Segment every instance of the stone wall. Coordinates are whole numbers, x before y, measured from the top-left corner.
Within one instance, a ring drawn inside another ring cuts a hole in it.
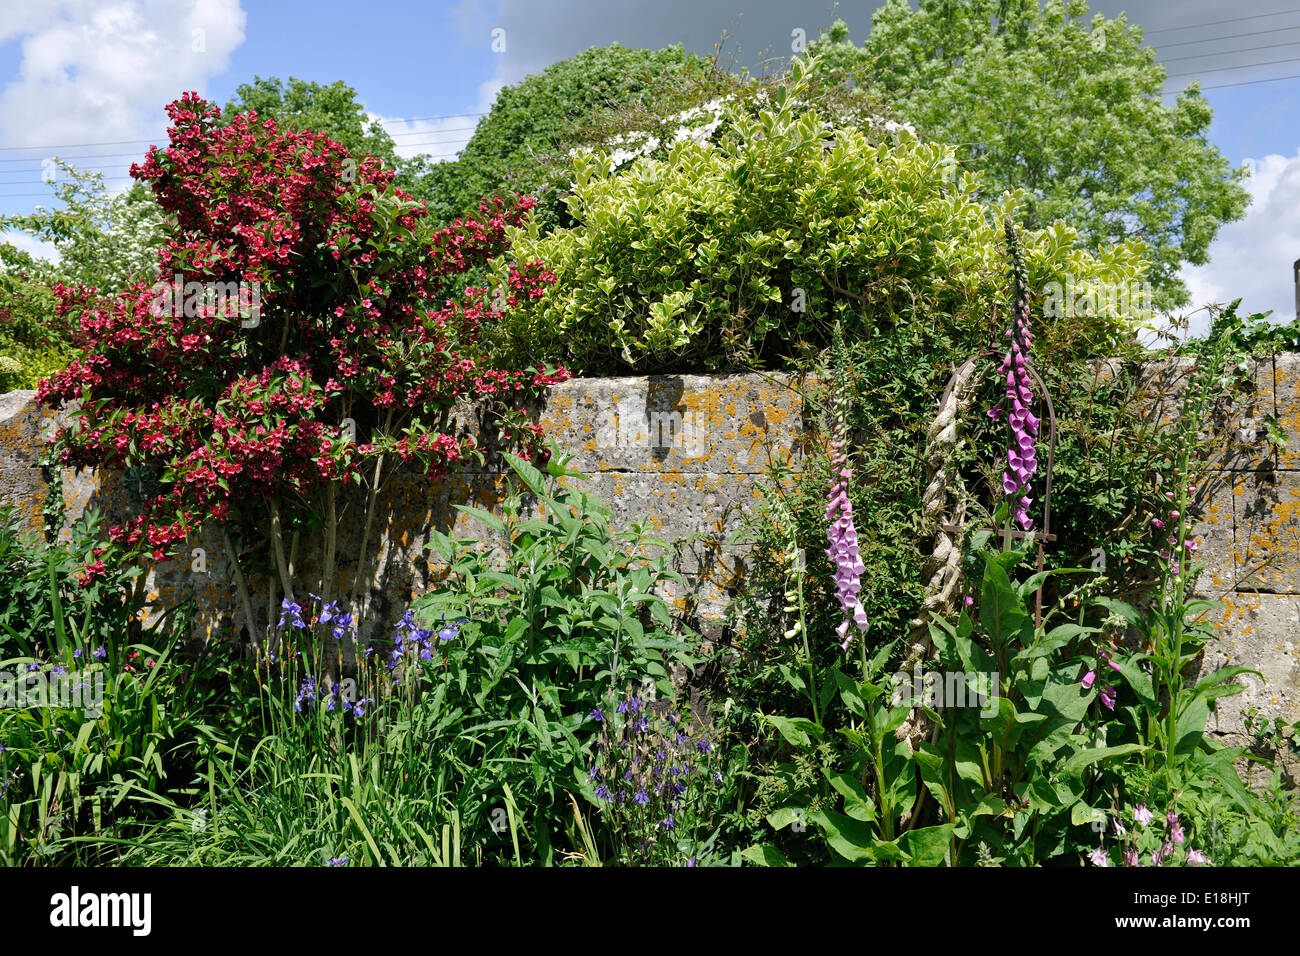
[[[748,546],[735,540],[745,514],[761,496],[758,480],[772,459],[791,461],[801,454],[803,405],[797,383],[780,376],[663,376],[569,381],[550,389],[539,420],[561,450],[574,456],[567,466],[590,476],[580,486],[610,504],[619,525],[643,519],[653,536],[682,546],[676,567],[691,584],[668,595],[677,609],[706,627],[723,619],[729,586]],[[433,485],[396,473],[385,485],[377,513],[392,518],[371,540],[368,564],[377,568],[377,587],[368,597],[368,619],[395,621],[411,598],[435,586],[442,573],[441,561],[427,549],[432,531],[480,539],[489,547],[500,546],[489,529],[454,508],[457,503],[496,510],[512,483],[501,471],[469,468]],[[224,542],[210,526],[190,542],[203,562],[188,558],[164,562],[150,574],[148,598],[165,606],[188,597],[197,602],[197,633],[209,637],[240,619]],[[0,503],[17,504],[33,529],[39,528],[47,488],[38,468],[42,434],[52,430],[54,413],[35,405],[32,392],[14,392],[0,398]],[[91,507],[113,516],[127,514],[127,495],[120,476],[62,470],[64,507],[68,525]],[[347,593],[358,552],[363,501],[355,494],[341,502],[339,562],[335,593]],[[310,574],[317,568],[315,548],[303,542],[298,567]],[[256,600],[263,623],[270,614],[271,594]],[[459,426],[476,430],[471,414],[461,415]]]
[[[1255,396],[1243,399],[1228,426],[1235,429],[1233,451],[1213,473],[1209,504],[1201,530],[1211,581],[1201,585],[1202,592],[1225,603],[1214,619],[1219,640],[1206,649],[1205,668],[1234,664],[1258,669],[1265,678],[1243,677],[1249,690],[1222,703],[1217,718],[1219,732],[1241,732],[1241,711],[1246,707],[1293,722],[1300,719],[1300,424],[1300,354],[1285,354],[1254,362]],[[1287,439],[1285,449],[1279,450],[1265,440],[1265,421],[1271,416]]]
[[[561,448],[576,456],[570,465],[591,476],[585,487],[611,504],[618,522],[645,519],[658,537],[685,544],[678,565],[689,586],[670,596],[678,609],[706,626],[722,621],[730,583],[743,571],[747,544],[735,539],[744,515],[761,499],[760,477],[773,459],[797,466],[808,427],[800,382],[778,376],[734,375],[575,380],[550,388],[540,421]],[[1264,680],[1247,677],[1248,692],[1222,702],[1217,731],[1240,733],[1243,707],[1295,722],[1300,716],[1300,486],[1300,355],[1284,355],[1255,363],[1256,394],[1244,398],[1220,427],[1234,430],[1228,455],[1214,463],[1213,479],[1205,489],[1205,516],[1198,530],[1208,568],[1199,590],[1225,603],[1215,616],[1219,639],[1206,651],[1206,668],[1238,663],[1261,670]],[[509,481],[498,470],[467,471],[434,486],[396,476],[378,513],[395,515],[368,553],[381,572],[369,607],[373,617],[394,620],[411,597],[437,585],[442,569],[426,548],[432,529],[491,541],[488,531],[453,507],[458,503],[493,509],[508,491]],[[37,528],[46,488],[37,468],[42,434],[50,428],[52,413],[36,406],[29,391],[0,396],[0,502],[16,504]],[[193,545],[204,549],[207,569],[196,572],[193,561],[171,561],[150,575],[151,597],[166,603],[189,595],[197,603],[199,632],[215,633],[233,622],[234,602],[221,540],[207,528]],[[126,497],[119,478],[64,471],[64,508],[71,519],[90,506],[118,514]],[[1263,439],[1265,418],[1276,420],[1290,440],[1281,453]],[[354,538],[343,538],[338,549],[344,557],[360,550]],[[345,559],[336,584],[345,586],[352,572]],[[258,605],[269,616],[269,599]],[[302,559],[310,567],[310,547]]]

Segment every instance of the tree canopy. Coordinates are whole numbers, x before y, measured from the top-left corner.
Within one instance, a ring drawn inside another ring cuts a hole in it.
[[[1206,137],[1213,112],[1195,84],[1168,105],[1161,100],[1165,72],[1138,26],[1097,14],[1088,21],[1086,0],[970,0],[921,0],[914,10],[906,0],[888,0],[874,15],[872,30],[860,47],[851,42],[847,25],[839,20],[811,46],[821,70],[841,80],[874,88],[899,116],[916,125],[925,136],[954,145],[964,166],[980,173],[990,193],[1023,188],[1028,192],[1021,210],[1027,225],[1036,229],[1062,219],[1079,230],[1083,244],[1092,249],[1127,239],[1140,239],[1147,247],[1157,305],[1165,309],[1186,304],[1190,296],[1176,273],[1184,263],[1203,264],[1220,225],[1243,216],[1249,196],[1239,183],[1243,177]]]
[[[713,73],[712,61],[673,46],[657,51],[613,46],[593,47],[501,90],[487,116],[482,119],[457,161],[434,165],[416,186],[415,193],[429,202],[431,215],[444,221],[476,208],[480,197],[514,189],[526,193],[542,192],[547,167],[569,147],[589,142],[616,113],[624,117],[640,115],[652,122],[663,110],[680,107],[682,88],[706,85]]]

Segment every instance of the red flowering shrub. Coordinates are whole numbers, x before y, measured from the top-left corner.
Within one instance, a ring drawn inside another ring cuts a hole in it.
[[[536,202],[527,196],[480,205],[482,216],[434,228],[423,205],[393,185],[393,174],[372,157],[351,158],[343,147],[319,134],[286,131],[250,112],[218,127],[219,109],[191,93],[170,105],[169,147],[152,149],[130,173],[151,185],[159,203],[178,223],[159,254],[161,280],[103,297],[88,289],[56,287],[59,316],[80,323],[88,353],[41,386],[39,398],[53,407],[79,401],[72,425],[55,436],[64,465],[151,469],[156,477],[134,520],[110,530],[115,543],[160,559],[176,551],[194,527],[209,519],[264,528],[327,513],[325,502],[338,482],[371,483],[394,455],[432,479],[477,451],[472,440],[442,432],[455,398],[468,395],[495,411],[506,435],[531,450],[538,433],[519,406],[546,386],[569,376],[563,368],[502,369],[484,366],[482,331],[522,298],[536,298],[554,277],[539,261],[509,267],[509,287],[496,293],[470,288],[453,300],[449,286],[454,277],[506,250],[505,228],[523,223]]]

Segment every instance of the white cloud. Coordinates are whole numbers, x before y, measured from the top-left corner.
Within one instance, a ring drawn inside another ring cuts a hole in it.
[[[408,120],[367,113],[369,119],[380,122],[394,140],[397,154],[404,159],[423,154],[438,162],[454,160],[471,137],[482,115],[468,114],[442,117],[436,120]],[[503,81],[492,79],[480,84],[477,112],[484,115],[489,111],[497,95],[505,85]]]
[[[0,232],[0,242],[6,242],[20,251],[56,264],[60,257],[58,250],[52,243],[40,240],[26,233],[14,231]]]
[[[116,0],[106,3],[89,0],[49,0],[29,6],[23,15],[0,26],[0,41],[21,37],[21,63],[17,74],[0,93],[0,141],[7,146],[37,146],[121,141],[145,137],[160,138],[167,121],[162,106],[189,90],[201,91],[208,78],[225,70],[230,53],[243,42],[246,17],[237,0]]]
[[[1204,266],[1184,268],[1181,274],[1192,295],[1192,309],[1211,302],[1227,303],[1242,297],[1241,315],[1274,310],[1273,321],[1288,322],[1296,317],[1293,263],[1300,258],[1300,149],[1294,156],[1270,155],[1258,160],[1245,160],[1255,173],[1245,184],[1253,199],[1244,219],[1224,226],[1210,247],[1210,261]]]

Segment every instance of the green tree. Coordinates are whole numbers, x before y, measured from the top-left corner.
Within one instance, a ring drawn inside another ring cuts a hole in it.
[[[157,274],[157,249],[167,221],[149,189],[138,183],[114,195],[107,190],[101,173],[85,173],[61,161],[55,195],[61,207],[54,209],[39,207],[32,213],[0,218],[0,233],[13,229],[54,245],[58,261],[50,262],[21,252],[9,244],[0,242],[0,390],[35,387],[38,380],[64,367],[76,351],[77,330],[55,317],[52,287],[59,282],[104,290],[124,288],[136,281],[153,281]]]
[[[151,191],[139,182],[114,195],[106,188],[102,174],[83,172],[59,160],[60,171],[55,194],[62,207],[55,209],[37,208],[33,213],[0,218],[0,230],[19,230],[54,245],[58,252],[58,263],[44,266],[48,280],[94,287],[100,290],[122,288],[138,280],[152,281],[156,276],[158,246],[165,227],[165,214],[157,205]]]
[[[54,307],[53,298],[43,280],[51,273],[51,265],[5,242],[0,240],[0,394],[15,389],[34,388],[40,378],[62,367],[66,362],[65,350],[61,345],[63,338],[52,326],[50,319]]]
[[[1081,241],[1092,250],[1130,238],[1146,243],[1157,307],[1170,308],[1187,304],[1190,295],[1176,274],[1183,263],[1203,264],[1220,225],[1243,216],[1249,196],[1239,183],[1244,176],[1206,138],[1213,112],[1195,84],[1168,106],[1160,100],[1165,73],[1152,48],[1142,46],[1142,28],[1097,14],[1087,21],[1087,0],[972,0],[921,0],[916,10],[905,0],[889,0],[875,14],[871,31],[861,48],[853,44],[842,20],[815,42],[819,68],[838,78],[872,86],[901,117],[916,125],[924,135],[955,145],[964,167],[980,172],[989,194],[1023,187],[1027,193],[1021,212],[1032,229],[1063,219],[1080,230]]]
[[[637,117],[653,123],[661,112],[683,102],[683,91],[719,82],[711,61],[674,46],[656,51],[613,46],[594,47],[501,90],[488,115],[481,121],[457,161],[433,165],[416,186],[415,193],[429,202],[432,217],[448,220],[467,211],[475,211],[480,197],[512,189],[545,199],[539,212],[545,220],[560,209],[549,197],[555,189],[547,176],[568,148],[584,144],[625,123],[635,126]]]
[[[278,78],[255,76],[253,83],[239,85],[235,97],[222,109],[226,119],[236,114],[256,111],[259,116],[274,118],[282,128],[323,134],[346,147],[353,156],[370,155],[380,159],[397,173],[397,185],[407,189],[412,189],[415,178],[427,170],[427,160],[407,160],[397,155],[394,140],[379,122],[370,118],[358,99],[354,89],[340,80],[326,86],[292,77],[286,83]]]

